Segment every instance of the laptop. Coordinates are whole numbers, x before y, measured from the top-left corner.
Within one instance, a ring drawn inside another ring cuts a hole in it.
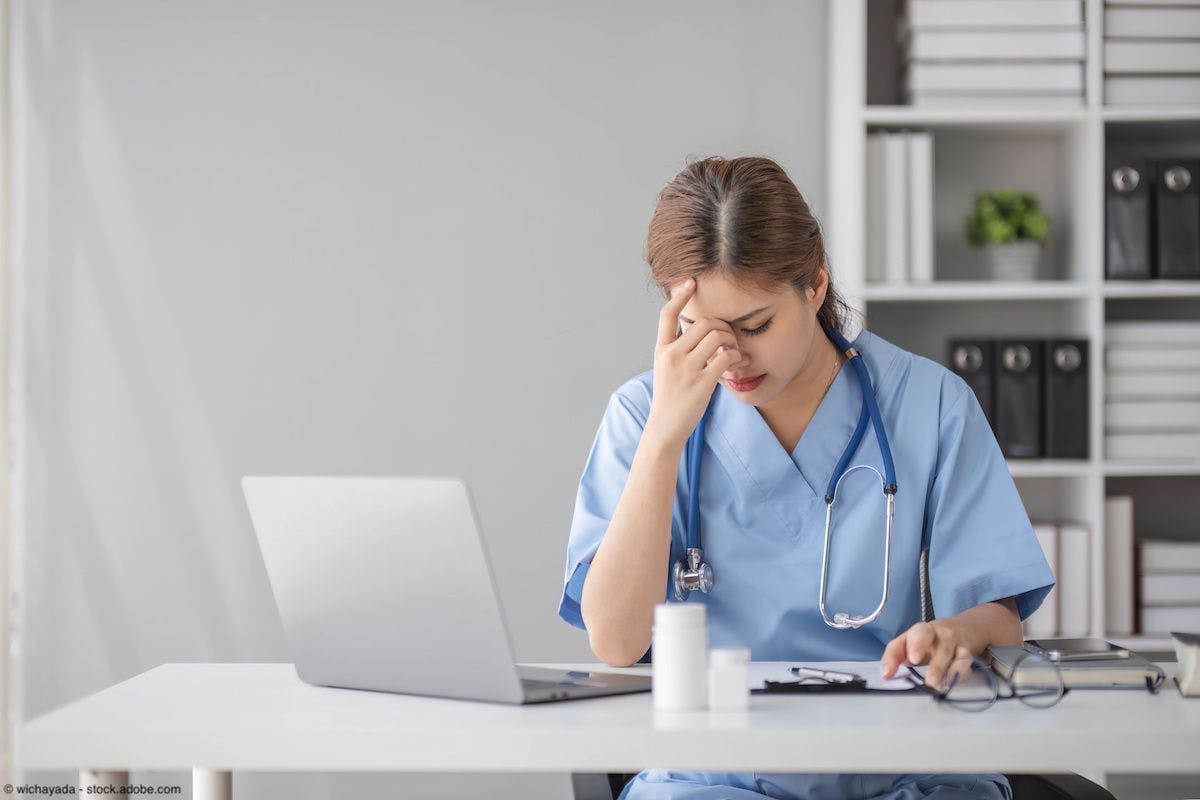
[[[565,671],[514,665],[511,645],[470,493],[463,481],[452,478],[245,476],[242,487],[298,676],[313,685],[520,704],[650,691],[650,677],[601,671]]]

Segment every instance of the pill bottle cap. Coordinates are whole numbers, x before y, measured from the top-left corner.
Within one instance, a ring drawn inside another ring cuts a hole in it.
[[[741,666],[746,664],[749,660],[750,652],[748,648],[740,647],[724,647],[722,648],[713,648],[709,650],[709,665],[715,667]]]
[[[665,629],[692,628],[704,627],[706,623],[706,606],[698,603],[663,603],[655,606],[654,619],[654,626]]]

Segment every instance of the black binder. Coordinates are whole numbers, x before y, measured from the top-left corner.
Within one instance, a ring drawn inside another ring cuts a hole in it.
[[[995,342],[990,340],[974,339],[970,340],[950,340],[949,345],[949,367],[968,384],[976,396],[982,409],[994,432],[995,428]]]
[[[997,342],[995,434],[1002,450],[1007,457],[1022,458],[1041,458],[1043,451],[1042,374],[1044,342],[1036,340],[1009,340]]]
[[[1155,211],[1156,217],[1156,277],[1167,279],[1200,279],[1200,159],[1175,159],[1155,162],[1156,182]]]
[[[1089,450],[1089,374],[1088,341],[1075,339],[1056,339],[1047,342],[1044,375],[1045,458],[1087,458]]]
[[[1111,279],[1146,279],[1151,277],[1152,255],[1151,251],[1152,239],[1150,234],[1153,196],[1151,189],[1152,178],[1148,170],[1148,162],[1142,159],[1109,160],[1106,171],[1106,276]]]

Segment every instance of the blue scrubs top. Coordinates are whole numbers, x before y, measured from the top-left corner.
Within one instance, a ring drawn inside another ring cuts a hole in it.
[[[707,604],[710,646],[748,646],[753,660],[878,660],[887,643],[920,619],[919,560],[923,531],[928,535],[930,587],[936,617],[948,617],[985,602],[1015,597],[1022,620],[1036,610],[1055,582],[991,429],[971,389],[949,370],[865,331],[853,342],[865,360],[891,446],[898,481],[887,606],[875,621],[859,629],[839,630],[826,626],[817,607],[825,518],[824,494],[829,478],[857,423],[863,396],[853,369],[843,364],[793,452],[787,453],[756,409],[719,385],[706,432],[700,487],[702,546],[716,577],[712,593],[693,592],[688,601]],[[910,798],[930,796],[1008,797],[1008,786],[1000,775],[831,775],[696,773],[647,770],[631,783],[624,796],[688,798],[824,796]],[[617,505],[651,406],[653,376],[651,370],[629,380],[612,395],[581,477],[570,535],[560,617],[584,629],[579,605],[586,573]],[[856,470],[843,481],[835,505],[827,597],[827,612],[870,613],[881,595],[885,503],[879,478],[870,470]],[[673,512],[666,601],[674,601],[669,570],[684,554],[688,491],[684,458],[680,460]],[[884,468],[871,427],[850,463]]]

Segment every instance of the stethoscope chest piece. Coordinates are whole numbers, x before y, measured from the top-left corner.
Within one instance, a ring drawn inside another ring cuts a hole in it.
[[[714,583],[714,574],[711,566],[704,562],[702,548],[688,548],[687,552],[686,563],[682,560],[675,563],[673,569],[673,581],[675,596],[678,601],[685,601],[692,590],[698,590],[707,594],[712,590]]]

